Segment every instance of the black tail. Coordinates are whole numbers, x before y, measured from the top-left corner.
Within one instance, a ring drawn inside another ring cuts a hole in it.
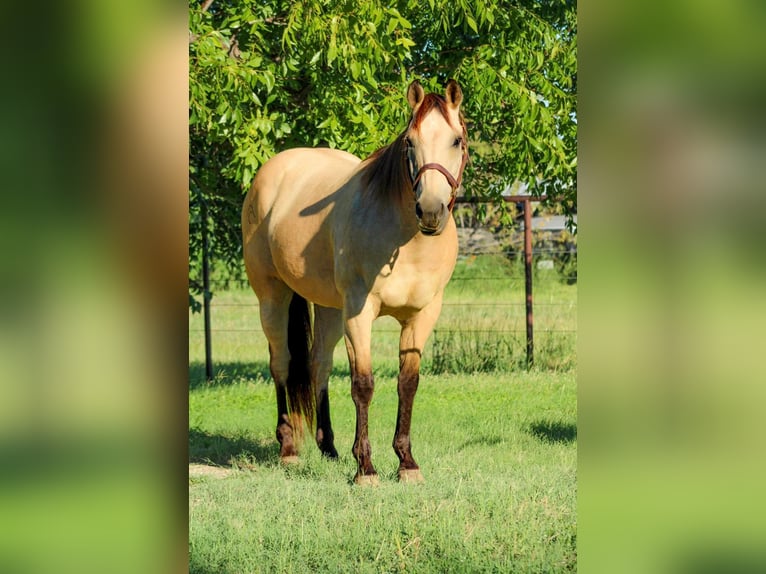
[[[312,338],[312,332],[308,304],[306,300],[296,293],[292,298],[289,308],[288,325],[288,346],[290,357],[288,376],[286,385],[290,412],[294,431],[300,436],[303,430],[303,418],[313,428],[315,408],[315,393],[312,387],[309,366],[309,350]]]

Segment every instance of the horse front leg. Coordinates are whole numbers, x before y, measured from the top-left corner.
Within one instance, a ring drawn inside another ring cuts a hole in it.
[[[401,321],[402,327],[399,352],[400,366],[398,381],[398,406],[396,426],[393,442],[393,448],[400,461],[398,474],[400,482],[423,482],[423,477],[419,467],[412,456],[410,433],[413,405],[419,382],[419,373],[423,346],[432,331],[441,309],[441,294],[432,303],[409,319]]]
[[[345,311],[345,341],[348,353],[352,384],[351,393],[356,409],[356,431],[352,452],[358,464],[354,482],[361,485],[377,485],[379,480],[371,459],[371,447],[368,435],[368,412],[374,390],[374,378],[372,373],[370,345],[372,323],[377,314],[377,309],[368,301],[361,310],[352,315],[354,308],[347,304]]]
[[[423,477],[418,465],[412,456],[410,435],[411,421],[413,405],[419,382],[419,371],[421,356],[421,350],[414,348],[400,349],[400,371],[398,379],[398,395],[399,399],[396,426],[393,443],[393,448],[400,461],[398,472],[399,480],[403,482],[423,482]]]

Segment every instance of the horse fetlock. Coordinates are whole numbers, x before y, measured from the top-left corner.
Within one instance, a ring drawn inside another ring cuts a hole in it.
[[[323,455],[329,458],[338,458],[338,453],[334,446],[334,437],[332,432],[325,433],[322,429],[318,429],[316,435],[316,441],[319,448]]]
[[[355,442],[352,451],[358,465],[357,475],[375,475],[377,472],[371,462],[371,448],[368,440],[364,439]]]
[[[352,449],[352,452],[355,458],[361,465],[363,461],[369,461],[371,458],[371,447],[368,439],[364,438],[365,439],[360,439],[355,442]]]
[[[282,422],[276,426],[276,437],[278,441],[282,444],[286,440],[292,442],[293,432],[292,426],[286,422]]]
[[[293,436],[293,430],[291,426],[283,422],[282,424],[278,425],[276,431],[276,438],[280,445],[280,458],[283,459],[291,457],[297,457],[297,452]]]
[[[411,452],[411,445],[409,436],[395,436],[393,443],[393,447],[396,453],[400,455],[400,457]]]

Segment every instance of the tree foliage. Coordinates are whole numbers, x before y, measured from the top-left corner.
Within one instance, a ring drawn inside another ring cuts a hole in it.
[[[402,0],[386,3],[357,0],[312,0],[293,2],[277,0],[208,0],[190,5],[190,277],[198,276],[202,224],[208,225],[211,255],[221,270],[241,270],[239,214],[243,197],[260,165],[281,150],[299,146],[327,146],[340,148],[363,157],[391,141],[407,122],[406,86],[417,78],[427,90],[440,92],[447,79],[454,78],[463,86],[471,159],[463,180],[467,195],[495,197],[515,181],[527,182],[532,193],[560,196],[561,211],[570,215],[576,211],[576,12],[573,0],[470,1],[466,0]],[[191,290],[199,294],[199,285],[192,279]]]

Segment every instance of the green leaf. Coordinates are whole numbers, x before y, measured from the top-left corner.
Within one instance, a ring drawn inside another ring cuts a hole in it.
[[[466,21],[469,26],[474,32],[474,33],[478,33],[478,29],[477,24],[475,20],[471,15],[467,14],[466,15]]]
[[[349,68],[351,72],[353,79],[358,79],[360,75],[361,71],[361,64],[357,61],[355,60],[350,63]]]
[[[377,89],[378,85],[378,84],[374,76],[370,67],[366,65],[365,70],[365,74],[368,81],[373,88]]]

